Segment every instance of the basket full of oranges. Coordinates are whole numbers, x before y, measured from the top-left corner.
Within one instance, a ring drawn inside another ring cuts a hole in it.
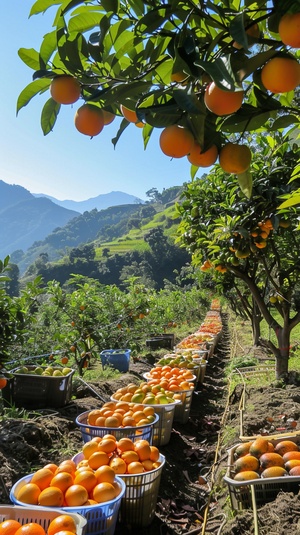
[[[298,492],[300,481],[300,435],[295,434],[290,436],[258,436],[247,442],[243,442],[231,448],[228,452],[227,470],[224,479],[228,486],[232,506],[234,510],[248,509],[253,507],[253,497],[251,491],[252,486],[257,506],[275,499],[279,491],[292,492]]]
[[[127,437],[133,439],[138,438],[142,438],[152,442],[153,431],[153,427],[157,424],[159,417],[156,413],[153,406],[144,406],[139,404],[122,401],[109,401],[104,403],[100,409],[94,409],[80,414],[76,419],[76,423],[80,428],[82,435],[83,441],[86,442],[90,440],[94,437],[102,437],[107,434],[115,436],[118,440],[123,437]]]
[[[67,514],[77,513],[86,519],[85,535],[113,535],[114,533],[122,497],[125,492],[125,482],[119,478],[111,467],[107,466],[98,473],[94,470],[87,467],[77,468],[76,464],[71,458],[57,464],[51,462],[33,473],[25,476],[17,481],[13,486],[10,492],[11,503],[23,507],[24,511],[32,507],[39,509],[42,514],[42,508],[50,508],[54,511],[62,510]],[[31,534],[35,535],[44,535],[42,534]]]
[[[15,505],[0,505],[0,535],[55,535],[63,530],[70,535],[84,535],[86,531],[86,527],[87,521],[83,516],[77,513],[70,513],[66,514],[64,510],[53,510],[41,507],[23,507]]]

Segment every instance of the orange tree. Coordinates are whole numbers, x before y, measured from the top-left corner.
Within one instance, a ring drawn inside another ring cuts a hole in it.
[[[224,173],[219,166],[211,176],[196,180],[187,186],[183,194],[183,202],[177,206],[182,219],[179,230],[181,242],[193,253],[193,261],[201,270],[211,272],[213,277],[225,288],[233,288],[233,281],[237,280],[250,292],[262,315],[275,335],[275,341],[267,341],[268,346],[276,357],[276,373],[278,378],[287,376],[291,331],[300,321],[300,268],[299,257],[300,235],[295,231],[299,226],[299,208],[293,207],[278,212],[278,207],[283,197],[299,187],[299,178],[289,182],[299,159],[300,149],[297,144],[291,144],[284,137],[277,134],[276,138],[263,136],[257,138],[254,163],[255,171],[252,196],[249,200],[237,187],[232,176]]]
[[[241,133],[239,141],[245,153],[247,148],[242,143],[246,133],[261,129],[295,127],[299,122],[299,111],[293,95],[300,82],[298,23],[300,9],[298,0],[228,0],[224,2],[187,0],[164,2],[160,0],[89,0],[36,0],[29,15],[36,15],[56,6],[53,27],[44,37],[39,51],[23,48],[19,50],[20,59],[34,71],[33,80],[20,94],[17,105],[18,111],[39,93],[49,96],[42,109],[41,124],[45,136],[53,129],[61,106],[77,103],[75,126],[80,115],[80,132],[90,136],[98,134],[116,115],[123,118],[113,140],[114,146],[126,127],[133,123],[141,129],[146,147],[154,128],[162,129],[160,147],[170,157],[185,157],[190,154],[193,176],[199,166],[210,166],[216,161],[218,154],[234,133]],[[247,153],[241,164],[230,167],[229,172],[236,173],[245,190],[251,191],[250,159]]]

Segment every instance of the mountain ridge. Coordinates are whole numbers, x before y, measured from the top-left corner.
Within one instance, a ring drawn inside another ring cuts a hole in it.
[[[143,204],[145,201],[133,195],[131,195],[121,191],[114,191],[104,194],[99,194],[98,196],[89,198],[82,201],[75,201],[71,199],[58,200],[54,197],[39,193],[32,194],[37,198],[45,197],[49,199],[54,203],[67,209],[75,210],[80,213],[84,213],[86,211],[90,211],[96,208],[99,211],[108,208],[112,206],[132,204]]]

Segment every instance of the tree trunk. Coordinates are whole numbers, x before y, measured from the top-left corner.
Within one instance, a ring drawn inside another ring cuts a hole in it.
[[[276,372],[276,379],[286,379],[288,375],[288,366],[290,346],[290,331],[288,328],[276,327],[275,332],[278,343],[278,348],[275,353],[276,359],[276,364],[275,368]]]
[[[259,308],[256,303],[254,299],[253,300],[252,315],[251,319],[252,329],[253,342],[255,346],[259,345],[260,333],[260,326],[262,318],[261,315]]]

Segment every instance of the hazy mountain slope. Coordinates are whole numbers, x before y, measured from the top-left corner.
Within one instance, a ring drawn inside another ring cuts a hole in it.
[[[34,194],[35,197],[45,197],[50,199],[54,203],[67,209],[74,210],[78,212],[82,213],[86,211],[90,211],[96,208],[98,211],[114,206],[124,205],[131,204],[139,204],[144,203],[144,201],[132,195],[123,192],[117,191],[113,191],[106,194],[101,194],[96,197],[81,201],[65,200],[59,200],[53,197],[47,196],[43,194]]]
[[[78,215],[78,212],[65,209],[53,203],[49,199],[43,198],[36,198],[31,195],[25,200],[14,203],[8,199],[7,203],[11,202],[6,208],[2,207],[0,214],[0,228],[6,230],[1,232],[0,237],[0,258],[4,258],[7,255],[18,249],[26,250],[36,241],[42,240],[56,228],[63,226],[74,217]]]
[[[20,186],[16,185],[12,185],[8,184],[1,180],[0,181],[0,212],[7,209],[9,206],[14,205],[22,201],[29,200],[34,198],[32,194],[26,189]]]

